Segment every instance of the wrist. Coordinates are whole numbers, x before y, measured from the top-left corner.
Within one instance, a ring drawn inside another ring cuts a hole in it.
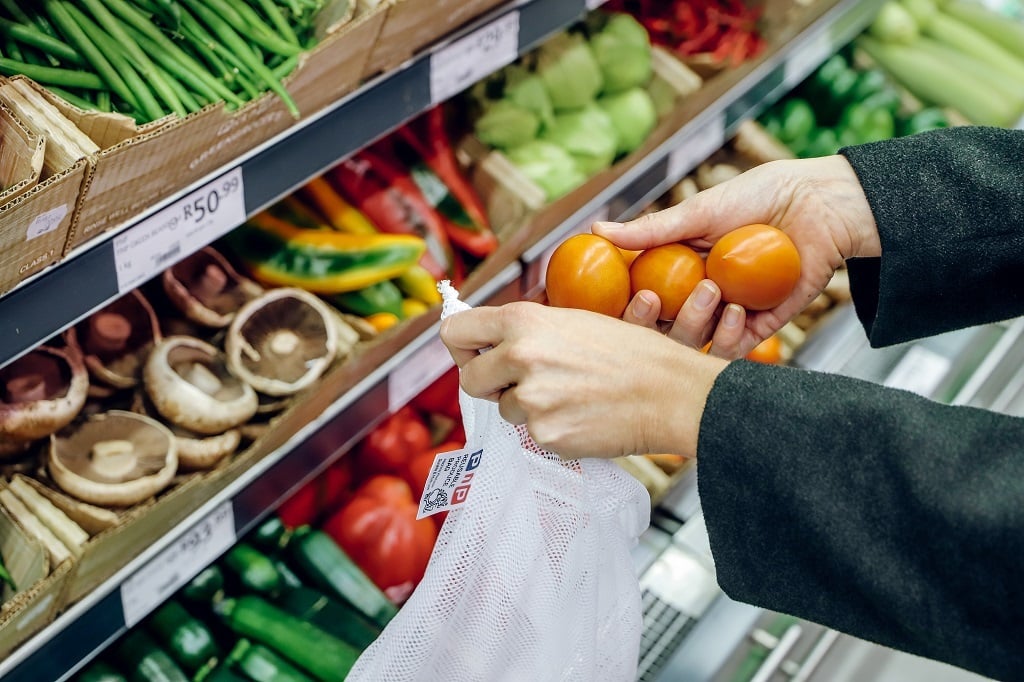
[[[826,223],[831,231],[833,240],[843,260],[860,257],[877,257],[882,253],[877,225],[869,203],[855,170],[844,155],[838,154],[832,156],[816,158],[808,161],[815,166],[808,175],[809,183],[808,191],[813,192],[824,204]]]

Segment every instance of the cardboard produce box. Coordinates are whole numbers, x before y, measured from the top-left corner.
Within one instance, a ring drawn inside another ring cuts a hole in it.
[[[88,159],[88,176],[84,184],[76,218],[64,250],[64,254],[142,213],[147,208],[213,172],[297,123],[280,98],[269,92],[231,112],[221,101],[183,119],[171,116],[138,127],[128,116],[81,110],[39,86],[39,91],[98,145],[101,151]],[[387,12],[382,8],[348,17],[337,9],[351,6],[346,2],[336,2],[322,10],[320,43],[300,57],[299,66],[283,81],[304,119],[356,89]]]
[[[5,584],[2,589],[3,604],[0,608],[0,657],[5,657],[18,646],[51,622],[57,613],[72,561],[68,560],[55,567],[51,567],[48,557],[42,546],[34,539],[28,536],[5,509],[0,505],[0,554],[17,587],[17,591]]]
[[[84,159],[53,176],[42,178],[45,139],[31,131],[8,104],[0,97],[0,189],[0,260],[0,294],[8,291],[28,277],[57,262],[60,258],[75,215],[75,208],[86,169]]]
[[[396,68],[426,47],[449,35],[469,21],[502,4],[505,0],[389,0],[380,6],[386,10],[386,17],[377,40],[373,45],[363,75],[370,77]]]

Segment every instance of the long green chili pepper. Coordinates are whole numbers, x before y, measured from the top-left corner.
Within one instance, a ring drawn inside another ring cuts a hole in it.
[[[107,83],[99,76],[92,72],[72,70],[52,67],[31,65],[8,58],[0,58],[0,74],[10,76],[22,74],[41,84],[93,90],[104,90],[108,88]]]
[[[218,15],[205,6],[201,0],[184,0],[224,43],[224,48],[232,52],[241,60],[247,61],[246,65],[251,68],[254,74],[266,82],[267,86],[280,97],[294,118],[299,118],[301,115],[295,102],[284,86],[262,62],[252,58],[252,53],[249,47],[227,23],[220,19]],[[249,64],[246,57],[253,60]]]
[[[61,0],[45,0],[44,7],[58,28],[83,57],[89,62],[99,77],[108,84],[110,89],[137,110],[140,108],[134,95],[122,77],[99,48],[95,45],[76,21],[70,10],[74,8]]]
[[[143,76],[147,78],[155,94],[175,113],[181,117],[187,116],[188,112],[175,91],[167,81],[163,73],[140,47],[128,34],[123,24],[98,0],[80,0],[121,51],[126,54],[134,68]]]
[[[136,38],[140,35],[144,36],[150,46],[142,46],[166,70],[197,92],[212,100],[222,99],[231,104],[240,105],[245,102],[206,69],[193,57],[169,38],[137,9],[124,0],[103,0],[107,7],[116,15],[131,27]]]

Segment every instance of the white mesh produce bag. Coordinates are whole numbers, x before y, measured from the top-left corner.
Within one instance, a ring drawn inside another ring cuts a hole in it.
[[[646,489],[609,459],[564,460],[534,444],[525,428],[502,420],[496,403],[459,394],[469,450],[483,450],[465,501],[450,510],[421,583],[378,639],[362,654],[347,680],[368,682],[457,680],[461,682],[540,682],[549,681],[612,682],[635,679],[642,622],[639,584],[630,551],[649,522],[650,500]],[[450,286],[441,286],[446,298],[442,317],[467,308]]]

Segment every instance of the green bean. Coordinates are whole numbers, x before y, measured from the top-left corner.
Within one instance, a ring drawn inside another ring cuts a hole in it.
[[[16,0],[0,0],[0,5],[10,14],[12,19],[24,25],[28,25],[36,23],[33,18],[28,15],[17,3]]]
[[[97,109],[104,112],[108,112],[112,111],[112,105],[110,92],[107,90],[101,90],[96,93],[96,105]]]
[[[128,34],[124,27],[99,0],[80,0],[123,53],[126,53],[131,63],[140,74],[148,79],[153,90],[173,112],[183,118],[189,114],[186,108],[166,79],[163,73]]]
[[[61,62],[77,65],[86,65],[85,61],[74,48],[62,41],[52,37],[31,25],[23,24],[0,18],[0,33],[20,42],[37,48],[48,54],[58,58]]]
[[[106,82],[117,95],[138,109],[137,100],[122,77],[99,48],[92,41],[85,32],[75,20],[71,11],[74,8],[61,0],[45,0],[45,8],[47,12],[67,39],[90,64],[102,80]]]
[[[4,53],[14,60],[27,63],[18,43],[10,37],[5,37],[3,41],[4,49]]]
[[[231,3],[226,0],[207,0],[206,4],[241,36],[271,52],[290,56],[299,54],[302,50],[297,41],[289,42],[279,37],[261,18],[249,5],[244,2]]]
[[[86,98],[59,87],[47,86],[47,89],[52,93],[60,97],[67,102],[85,111],[96,110],[99,108],[95,104]]]
[[[92,90],[104,90],[108,88],[107,83],[99,76],[92,72],[72,70],[52,67],[31,65],[8,58],[0,58],[0,74],[9,76],[22,74],[41,84],[49,86],[60,86]]]
[[[259,90],[236,68],[231,66],[220,51],[216,49],[218,45],[217,41],[207,33],[201,24],[183,8],[181,34],[189,41],[193,48],[207,64],[218,72],[225,83],[235,86],[249,99],[259,96]]]
[[[202,0],[184,0],[224,43],[223,47],[232,52],[241,60],[246,60],[246,56],[252,58],[252,54],[248,47],[235,31],[214,12],[207,8]],[[267,86],[279,96],[294,118],[299,118],[301,115],[293,99],[284,86],[264,64],[260,61],[253,59],[252,63],[246,64],[253,72],[257,76],[266,82]]]
[[[208,71],[202,64],[165,35],[139,11],[124,0],[103,0],[108,8],[131,27],[135,37],[144,36],[149,46],[142,47],[157,60],[163,68],[197,92],[212,100],[222,99],[230,103],[241,105],[244,101]]]
[[[176,31],[180,25],[180,5],[174,0],[155,0],[158,10],[159,15],[165,19],[171,28]]]
[[[290,74],[298,65],[300,57],[298,56],[293,56],[286,59],[273,69],[273,72],[276,78],[282,80]]]
[[[188,113],[192,113],[200,110],[203,105],[199,103],[195,95],[180,81],[173,77],[173,75],[157,67],[160,70],[161,76],[174,91],[177,96]]]
[[[291,25],[286,19],[277,6],[272,0],[257,0],[267,18],[280,34],[289,42],[299,46],[299,40],[294,31]]]

